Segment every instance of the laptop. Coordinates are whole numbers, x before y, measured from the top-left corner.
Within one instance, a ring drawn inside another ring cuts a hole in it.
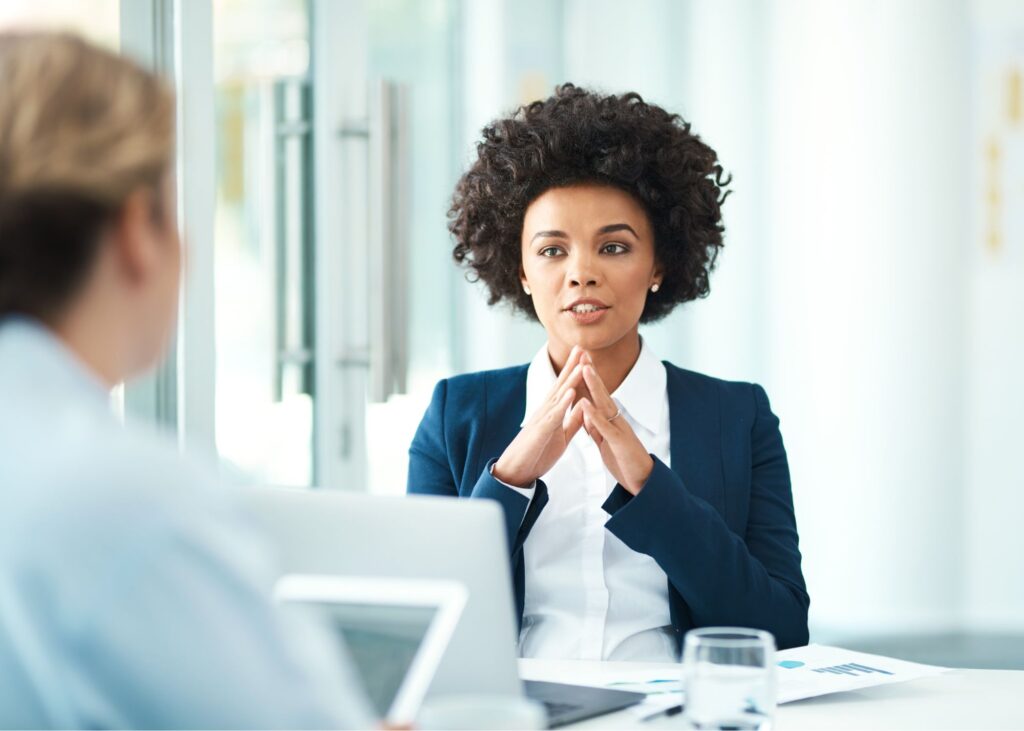
[[[338,577],[318,575],[286,575],[278,580],[274,592],[275,600],[290,608],[313,613],[337,636],[361,680],[378,717],[397,727],[411,725],[415,720],[466,603],[467,591],[462,584],[450,581]]]
[[[495,501],[423,496],[374,496],[340,491],[278,488],[252,488],[239,492],[241,506],[277,550],[278,567],[282,574],[302,574],[453,581],[463,584],[469,593],[463,612],[428,689],[427,697],[457,694],[525,694],[545,704],[552,728],[628,707],[645,699],[642,693],[530,681],[524,685],[519,678],[516,653],[518,636],[502,508]]]

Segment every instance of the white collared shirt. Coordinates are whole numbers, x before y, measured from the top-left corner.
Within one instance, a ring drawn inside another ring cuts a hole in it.
[[[548,488],[548,501],[524,544],[525,578],[525,604],[518,651],[522,657],[600,660],[678,661],[678,646],[671,624],[667,577],[652,557],[633,551],[604,527],[610,516],[601,507],[617,482],[604,465],[598,447],[582,428],[554,467],[542,477]],[[612,397],[643,445],[667,465],[671,460],[666,368],[642,342],[640,357]],[[527,420],[546,398],[557,379],[545,345],[529,365],[527,377],[526,414]],[[534,490],[516,490],[531,499]]]

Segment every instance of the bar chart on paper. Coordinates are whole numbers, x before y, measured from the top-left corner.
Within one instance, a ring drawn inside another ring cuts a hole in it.
[[[811,669],[814,673],[830,673],[834,674],[858,676],[873,673],[891,676],[895,674],[885,670],[856,663],[849,663],[830,667]]]
[[[946,673],[946,668],[926,665],[832,647],[814,644],[778,653],[778,702],[783,703],[828,694],[911,680]]]

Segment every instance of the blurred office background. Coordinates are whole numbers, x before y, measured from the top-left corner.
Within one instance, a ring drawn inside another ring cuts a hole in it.
[[[66,27],[134,55],[171,76],[180,93],[179,212],[190,234],[190,272],[175,349],[159,373],[119,395],[127,418],[158,420],[177,430],[183,449],[222,460],[264,482],[389,493],[404,491],[407,446],[437,379],[459,372],[526,362],[544,341],[540,327],[489,307],[451,262],[445,215],[451,191],[485,122],[568,81],[614,92],[631,90],[684,116],[718,152],[735,180],[725,211],[727,237],[709,299],[691,304],[643,333],[660,356],[692,370],[764,384],[779,415],[790,458],[806,576],[812,597],[812,639],[943,664],[1024,668],[1024,146],[1024,4],[1010,0],[256,0],[2,0],[0,26]]]

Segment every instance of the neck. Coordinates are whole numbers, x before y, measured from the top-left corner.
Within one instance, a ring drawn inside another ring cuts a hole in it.
[[[594,367],[609,393],[613,393],[621,384],[637,362],[641,349],[641,342],[637,328],[616,342],[604,348],[591,350],[587,350],[593,361]],[[548,348],[549,356],[556,373],[560,373],[568,357],[571,347],[549,341]]]
[[[52,331],[103,384],[111,388],[123,381],[126,375],[123,363],[124,344],[113,319],[91,316],[89,312],[80,308],[68,311],[51,324]]]

